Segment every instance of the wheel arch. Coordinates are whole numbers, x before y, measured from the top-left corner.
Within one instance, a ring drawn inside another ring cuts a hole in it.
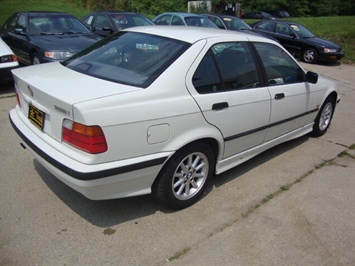
[[[168,160],[165,161],[164,164],[155,178],[154,183],[153,181],[152,187],[154,186],[158,178],[166,169],[173,157],[176,152],[184,149],[190,146],[196,145],[201,143],[210,146],[213,153],[215,161],[213,162],[214,164],[213,170],[215,168],[217,161],[218,156],[220,152],[220,145],[216,139],[209,137],[205,137],[207,138],[203,138],[192,141],[182,146],[173,153]]]
[[[40,53],[34,48],[31,48],[29,52],[29,59],[32,65],[32,61],[34,54],[38,54],[40,61],[41,59]]]

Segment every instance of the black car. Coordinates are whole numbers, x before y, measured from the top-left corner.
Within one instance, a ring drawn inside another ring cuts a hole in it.
[[[266,21],[265,20],[251,24],[252,28],[261,33],[266,34],[278,40],[290,53],[308,63],[315,63],[318,61],[337,61],[344,57],[344,53],[342,47],[330,41],[322,39],[317,37],[303,26],[300,24],[288,21]]]
[[[144,16],[136,13],[130,12],[116,12],[103,11],[99,12],[94,12],[89,14],[81,19],[82,23],[90,30],[94,33],[105,37],[113,33],[129,27],[141,26],[150,25],[154,25],[154,23]]]
[[[255,12],[250,12],[242,15],[242,18],[245,19],[267,19],[272,20],[276,19],[275,17],[270,14],[266,12],[260,11],[253,11]]]
[[[69,57],[73,55],[101,39],[102,38],[92,33],[76,18],[69,14],[61,12],[20,12],[12,15],[5,23],[0,30],[0,36],[14,52],[20,62],[27,65],[32,64],[36,64],[48,62],[59,61]]]
[[[211,21],[215,23],[218,28],[222,29],[238,31],[241,31],[266,37],[275,41],[278,42],[276,39],[268,35],[258,32],[251,28],[249,24],[248,24],[244,21],[243,20],[233,16],[217,14],[204,14],[204,16],[208,17]]]

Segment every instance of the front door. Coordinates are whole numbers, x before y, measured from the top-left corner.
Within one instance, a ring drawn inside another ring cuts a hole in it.
[[[316,115],[318,108],[316,98],[317,91],[311,91],[308,83],[305,82],[305,73],[291,57],[279,47],[275,45],[266,43],[255,43],[255,46],[260,56],[265,69],[268,82],[271,99],[271,109],[272,107],[269,129],[265,141],[271,140],[295,130],[313,121]]]

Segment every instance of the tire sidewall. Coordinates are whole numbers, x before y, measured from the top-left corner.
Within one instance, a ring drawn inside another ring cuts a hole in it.
[[[153,184],[152,189],[152,195],[156,201],[157,201],[162,205],[171,209],[182,209],[190,206],[194,204],[202,195],[208,186],[214,172],[215,166],[215,157],[213,152],[210,146],[202,142],[200,142],[190,145],[176,152],[169,160],[165,165],[158,176]],[[173,178],[176,171],[182,161],[188,156],[196,152],[203,153],[207,158],[209,165],[208,173],[203,185],[197,193],[192,197],[188,199],[184,200],[180,200],[176,198],[173,192],[172,187]]]
[[[333,97],[331,96],[329,96],[325,101],[322,106],[318,113],[318,114],[314,122],[313,129],[313,130],[311,133],[312,136],[318,137],[324,135],[327,131],[331,123],[332,118],[333,118],[335,107],[335,101]],[[322,130],[319,125],[321,117],[325,107],[326,107],[328,103],[331,103],[332,107],[332,111],[329,123],[328,124],[325,129]]]
[[[303,61],[307,63],[312,64],[316,63],[318,60],[318,53],[316,49],[309,47],[307,48],[303,51],[302,56]],[[307,61],[306,57],[306,53],[309,51],[311,51],[314,55],[314,57],[312,61]]]

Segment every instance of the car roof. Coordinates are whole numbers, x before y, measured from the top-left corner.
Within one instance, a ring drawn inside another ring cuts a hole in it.
[[[205,13],[207,14],[202,14],[208,16],[213,16],[221,18],[226,18],[235,19],[239,19],[240,21],[240,18],[234,16],[221,14],[213,14]]]
[[[34,15],[52,15],[50,14],[55,15],[67,15],[74,16],[70,14],[65,12],[51,11],[21,11],[23,12],[17,12],[16,14]]]
[[[182,17],[204,17],[204,16],[193,13],[181,12],[165,12],[161,14],[158,16],[163,15],[176,15]]]
[[[202,39],[214,38],[223,37],[237,37],[234,39],[238,40],[239,35],[240,40],[244,42],[247,38],[250,40],[262,40],[266,42],[273,42],[273,41],[264,37],[247,33],[241,32],[221,30],[217,28],[193,27],[187,27],[165,26],[140,26],[127,29],[121,31],[137,32],[156,35],[169,38],[178,40],[190,43],[194,43]]]
[[[120,11],[94,11],[96,12],[91,12],[90,15],[95,14],[126,14],[139,15],[139,14],[134,12]]]

